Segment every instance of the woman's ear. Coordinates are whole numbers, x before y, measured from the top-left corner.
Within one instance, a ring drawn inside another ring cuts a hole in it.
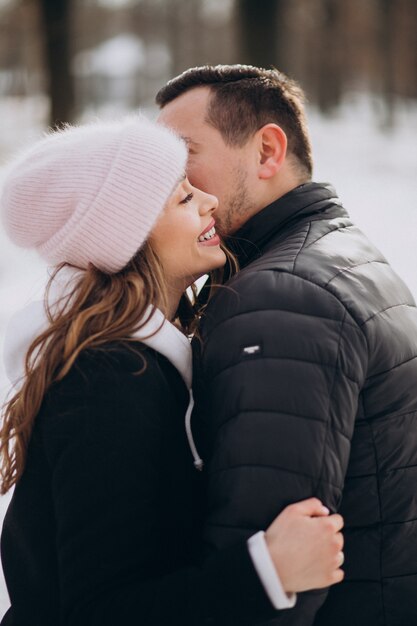
[[[257,134],[259,160],[258,165],[258,178],[266,180],[272,178],[279,170],[282,166],[286,157],[287,145],[287,137],[282,128],[275,124],[271,123],[262,127]]]

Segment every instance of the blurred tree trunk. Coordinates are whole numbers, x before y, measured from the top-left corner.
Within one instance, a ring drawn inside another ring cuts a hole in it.
[[[171,68],[170,73],[171,77],[177,76],[183,70],[182,55],[182,30],[181,7],[182,3],[177,0],[169,0],[171,1],[166,3],[167,17],[167,40],[168,40],[171,57]]]
[[[236,0],[236,14],[238,26],[240,50],[239,54],[240,62],[266,68],[275,64],[280,70],[286,71],[286,44],[285,12],[287,0]]]
[[[396,9],[394,0],[379,0],[380,10],[379,49],[381,64],[381,71],[382,89],[385,106],[385,118],[382,122],[385,127],[389,128],[393,126],[394,120],[394,111],[395,99],[394,94],[395,90],[394,61],[394,13]]]
[[[321,30],[318,43],[319,57],[317,81],[317,99],[319,106],[323,112],[329,113],[339,104],[342,91],[342,77],[344,73],[341,51],[341,40],[342,34],[340,26],[340,12],[342,8],[341,3],[337,0],[322,0],[322,12]]]
[[[410,62],[408,66],[409,72],[409,86],[408,95],[415,99],[417,98],[417,37],[414,35],[417,31],[417,6],[414,0],[410,0],[408,4],[407,9],[410,15],[411,29],[412,37],[411,35],[410,58]]]
[[[48,87],[51,102],[50,125],[54,126],[73,121],[75,113],[75,96],[74,83],[70,66],[70,18],[71,0],[40,0],[40,5],[45,47],[45,56]]]

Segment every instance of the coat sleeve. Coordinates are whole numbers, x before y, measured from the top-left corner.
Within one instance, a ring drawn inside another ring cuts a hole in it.
[[[205,537],[209,550],[221,549],[259,529],[265,529],[286,505],[315,495],[334,512],[339,508],[349,458],[351,441],[367,364],[367,345],[363,333],[346,309],[336,297],[323,288],[295,275],[280,271],[261,271],[246,276],[228,289],[220,291],[208,308],[202,334],[202,351],[196,398],[197,411],[195,417],[202,443],[206,442],[208,509]]]
[[[119,368],[110,375],[97,375],[88,383],[89,393],[74,393],[63,384],[53,422],[43,427],[43,439],[52,477],[51,487],[56,523],[56,542],[62,606],[61,623],[70,626],[161,625],[202,626],[206,624],[234,625],[251,624],[259,618],[266,619],[276,614],[265,594],[252,565],[245,541],[210,558],[200,567],[188,567],[162,576],[157,566],[161,520],[155,517],[156,485],[160,479],[159,428],[158,417],[169,410],[169,393],[149,362],[147,370],[139,377]],[[165,513],[169,521],[170,511]]]

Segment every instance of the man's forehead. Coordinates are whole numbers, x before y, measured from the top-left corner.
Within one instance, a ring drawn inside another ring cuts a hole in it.
[[[204,117],[206,113],[210,92],[208,88],[199,86],[186,91],[165,104],[161,110],[159,117],[162,119],[178,119],[189,120]]]

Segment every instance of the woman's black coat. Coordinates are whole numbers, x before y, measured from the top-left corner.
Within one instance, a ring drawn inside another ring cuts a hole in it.
[[[199,474],[194,468],[184,428],[184,417],[189,399],[189,393],[178,371],[165,357],[139,342],[133,351],[122,344],[113,344],[110,350],[88,351],[81,355],[69,374],[49,391],[37,419],[30,445],[26,469],[15,490],[4,524],[2,539],[2,560],[12,606],[1,622],[2,626],[153,626],[221,624],[252,624],[256,616],[268,617],[275,614],[257,577],[244,541],[198,567],[200,512]],[[134,373],[143,368],[144,359],[147,367],[139,376]]]

